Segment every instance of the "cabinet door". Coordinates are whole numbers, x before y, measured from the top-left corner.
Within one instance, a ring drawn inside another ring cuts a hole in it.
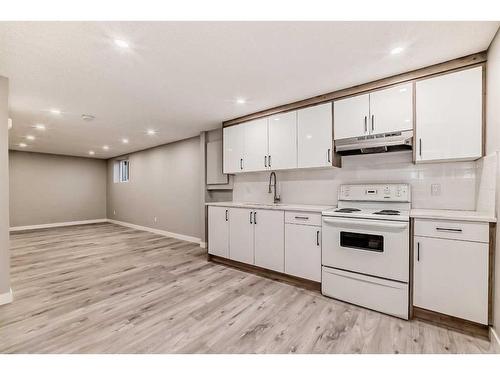
[[[311,280],[321,282],[321,227],[291,224],[285,224],[285,273]]]
[[[400,85],[386,89],[377,91],[370,93],[370,113],[369,130],[371,134],[377,134],[409,130],[413,129],[413,98],[412,83]]]
[[[293,111],[269,117],[268,127],[269,137],[269,157],[268,164],[269,168],[273,170],[297,168],[297,111]]]
[[[255,210],[255,265],[268,269],[280,272],[284,272],[284,211],[266,210]]]
[[[253,210],[238,208],[230,208],[229,211],[230,222],[229,231],[229,257],[233,260],[250,264],[254,264],[254,235],[253,214]]]
[[[482,67],[474,68],[419,81],[416,84],[416,161],[465,160],[479,159],[482,155]]]
[[[210,206],[208,209],[208,253],[210,254],[228,258],[229,256],[229,209],[225,207],[218,207]]]
[[[243,170],[247,172],[250,171],[258,171],[265,170],[265,158],[268,154],[268,122],[267,118],[263,118],[245,123],[245,144],[244,148],[245,150],[243,160]]]
[[[341,139],[362,136],[369,134],[369,94],[365,94],[335,101],[334,102],[334,139]]]
[[[484,324],[488,324],[488,244],[484,243],[451,240],[416,236],[414,240],[414,305],[426,309]]]
[[[242,160],[244,152],[245,128],[245,124],[240,125],[236,125],[224,128],[223,131],[223,169],[224,173],[236,173],[242,171]]]
[[[298,110],[297,116],[298,124],[298,168],[318,167],[332,166],[332,103],[327,103]]]

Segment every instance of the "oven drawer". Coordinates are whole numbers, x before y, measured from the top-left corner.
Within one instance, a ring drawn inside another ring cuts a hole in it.
[[[404,319],[408,319],[408,313],[409,309],[408,300],[408,284],[358,274],[325,267],[322,267],[322,294],[334,298],[357,305],[378,311]]]
[[[414,234],[416,236],[432,237],[437,238],[472,241],[489,243],[489,223],[455,221],[449,220],[437,220],[415,219]]]
[[[317,226],[321,226],[321,213],[302,212],[298,211],[285,211],[285,223],[296,224],[310,225]]]

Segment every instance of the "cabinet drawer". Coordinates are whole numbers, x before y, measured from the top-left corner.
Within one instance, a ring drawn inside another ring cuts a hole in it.
[[[414,232],[415,236],[421,236],[447,239],[471,241],[489,243],[489,223],[468,222],[447,220],[437,220],[415,219],[415,223]]]
[[[302,212],[298,211],[285,211],[285,223],[295,224],[312,225],[317,226],[321,226],[321,213]]]

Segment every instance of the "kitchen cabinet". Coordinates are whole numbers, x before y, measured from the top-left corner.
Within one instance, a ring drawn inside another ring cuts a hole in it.
[[[255,265],[261,267],[279,272],[284,272],[284,211],[268,210],[255,210],[254,213],[255,243]]]
[[[275,170],[297,168],[297,110],[269,117],[268,125],[269,147],[269,154],[266,166],[271,170]]]
[[[483,324],[488,324],[488,271],[489,241],[487,231],[483,227],[488,228],[488,223],[464,223],[448,221],[416,220],[415,226],[414,246],[413,305],[417,307]]]
[[[254,264],[254,237],[253,210],[242,208],[229,208],[229,215],[230,219],[229,230],[229,258],[236,261],[250,264]]]
[[[285,273],[299,277],[319,282],[321,281],[321,227],[317,226],[293,224],[286,223],[285,226]]]
[[[413,127],[413,104],[412,83],[407,83],[372,92],[368,94],[359,95],[334,101],[334,139],[341,139],[411,130]]]
[[[334,139],[341,139],[362,136],[369,134],[368,122],[370,117],[369,108],[369,94],[365,94],[334,101]]]
[[[229,209],[225,207],[208,207],[208,236],[209,240],[208,253],[210,254],[228,258],[229,256]]]
[[[243,168],[243,164],[245,140],[245,132],[246,128],[245,124],[241,124],[223,128],[223,170],[226,174],[241,172]]]
[[[298,159],[298,168],[304,168],[332,166],[332,146],[333,142],[332,135],[332,103],[327,103],[301,109],[297,111],[297,125],[298,147],[297,151]]]
[[[397,132],[413,129],[413,104],[412,83],[400,85],[377,91],[370,93],[370,134],[379,134]]]
[[[416,82],[416,162],[422,162],[456,160],[474,160],[482,157],[483,115],[483,67],[477,67],[421,80]]]
[[[245,172],[258,171],[265,170],[265,159],[268,154],[268,118],[263,118],[244,123],[245,135],[244,139],[243,166],[242,170]]]

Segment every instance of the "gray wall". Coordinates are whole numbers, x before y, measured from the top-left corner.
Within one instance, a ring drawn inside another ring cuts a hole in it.
[[[10,280],[9,271],[10,267],[9,254],[9,180],[8,149],[8,130],[7,126],[8,116],[8,80],[0,75],[0,295],[10,291]]]
[[[200,190],[202,172],[200,157],[200,137],[195,137],[127,155],[130,163],[130,181],[125,183],[114,183],[113,176],[114,162],[120,158],[108,160],[107,211],[107,218],[199,238],[201,237],[201,221],[200,208],[202,201]],[[156,224],[153,217],[157,217]]]
[[[10,151],[10,223],[11,227],[106,218],[106,160],[26,152]]]
[[[487,73],[487,111],[486,122],[487,126],[486,133],[486,153],[489,154],[500,151],[500,35],[498,31],[492,43],[488,52]],[[500,334],[500,224],[497,223],[495,264],[494,307],[494,327],[496,332]],[[500,195],[500,170],[497,170],[497,188],[496,217],[500,217],[499,197]]]

